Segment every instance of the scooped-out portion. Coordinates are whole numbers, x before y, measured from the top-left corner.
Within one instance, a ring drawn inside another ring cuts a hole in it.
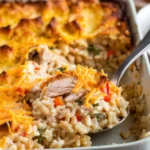
[[[2,123],[8,128],[7,133],[12,132],[0,140],[0,144],[5,148],[16,148],[25,147],[25,149],[46,148],[54,148],[75,147],[90,146],[92,143],[89,133],[96,133],[102,130],[107,128],[111,128],[116,125],[124,118],[127,116],[127,111],[129,102],[125,100],[123,96],[121,95],[122,89],[115,86],[108,78],[102,69],[100,72],[92,68],[84,67],[80,65],[74,66],[69,65],[63,66],[55,70],[55,73],[47,75],[46,70],[42,80],[39,76],[41,73],[41,69],[47,70],[47,68],[50,64],[44,69],[43,64],[36,64],[29,62],[31,63],[28,71],[33,71],[29,76],[35,84],[30,89],[27,93],[25,97],[17,97],[18,101],[15,102],[16,108],[13,103],[9,104],[4,104],[0,107],[9,107],[6,113],[10,119],[6,122]],[[22,105],[19,101],[24,99],[25,99]],[[34,70],[38,65],[39,69]],[[20,94],[23,89],[19,89]]]
[[[33,110],[32,109],[33,117],[38,121],[35,121],[40,131],[41,127],[44,132],[41,136],[45,146],[55,147],[56,145],[62,147],[69,147],[90,146],[91,144],[89,133],[95,133],[103,129],[107,128],[111,128],[119,123],[121,119],[127,116],[128,103],[121,95],[121,88],[117,87],[107,79],[107,75],[103,71],[99,72],[93,69],[77,65],[75,69],[70,71],[60,72],[54,76],[50,78],[41,85],[42,89],[40,95],[37,99],[32,102]],[[51,138],[47,133],[51,132]]]

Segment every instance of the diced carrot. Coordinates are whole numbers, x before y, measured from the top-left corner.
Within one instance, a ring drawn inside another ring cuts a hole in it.
[[[27,133],[26,132],[22,132],[22,136],[25,137],[26,137]]]
[[[38,67],[33,68],[36,70],[40,70],[40,68]]]
[[[61,98],[60,97],[56,97],[54,101],[55,107],[59,106],[63,106],[64,104]]]
[[[75,114],[76,117],[78,122],[80,122],[82,120],[82,116],[79,114]]]

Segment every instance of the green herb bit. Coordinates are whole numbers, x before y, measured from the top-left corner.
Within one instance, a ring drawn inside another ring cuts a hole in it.
[[[94,114],[94,116],[98,119],[96,120],[101,121],[105,119],[106,117],[104,114],[100,113],[98,114]]]
[[[42,135],[46,129],[38,129],[40,134],[39,136],[36,136],[32,139],[35,140],[37,139],[38,141],[38,143],[42,144],[43,143],[43,139]]]
[[[64,73],[66,69],[67,68],[62,67],[57,69],[61,70],[60,71]]]
[[[94,106],[92,107],[96,107],[100,105],[97,103],[92,105]]]
[[[43,134],[46,129],[38,129],[41,135]]]
[[[54,50],[54,47],[50,46],[52,47],[49,47],[50,50]]]
[[[140,81],[136,83],[139,85],[142,83]]]
[[[83,103],[81,99],[78,99],[76,102],[79,104],[77,105],[82,105]]]
[[[37,139],[38,141],[38,143],[42,144],[43,142],[43,138],[40,134],[40,136],[37,136],[32,139],[35,140]]]
[[[93,55],[98,55],[100,53],[100,49],[96,48],[93,44],[91,44],[88,46],[88,50],[89,52],[95,54]]]

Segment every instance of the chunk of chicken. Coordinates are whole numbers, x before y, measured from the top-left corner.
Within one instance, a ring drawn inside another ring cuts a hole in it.
[[[64,100],[68,102],[69,101],[75,101],[79,99],[81,97],[86,93],[86,90],[81,90],[83,91],[80,91],[76,93],[71,93],[63,99],[66,99]]]
[[[61,74],[55,77],[51,78],[46,82],[42,91],[42,98],[43,96],[46,97],[55,97],[71,93],[75,85],[76,81],[75,77],[70,76],[72,75],[65,74]]]

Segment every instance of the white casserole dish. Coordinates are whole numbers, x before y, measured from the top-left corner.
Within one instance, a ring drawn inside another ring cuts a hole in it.
[[[108,130],[108,131],[95,134],[92,135],[92,147],[78,148],[73,148],[71,149],[76,149],[81,150],[79,149],[88,150],[92,150],[96,149],[101,150],[145,150],[150,150],[150,137],[137,141],[134,140],[136,139],[131,138],[126,141],[122,140],[120,136],[120,132],[123,131],[128,131],[133,121],[132,116],[129,116],[122,124],[111,130]],[[148,115],[150,112],[150,103],[149,99],[150,95],[149,90],[150,92],[150,73],[149,62],[148,57],[146,52],[140,59],[140,77],[141,85],[142,83],[144,89],[143,92],[145,94],[147,103],[145,110],[145,115]],[[135,6],[133,0],[117,0],[121,3],[125,3],[125,4],[127,7],[127,12],[131,28],[135,44],[137,44],[140,40],[142,37],[142,36],[138,28],[136,18],[136,11]],[[134,76],[136,76],[132,73],[131,75],[129,71],[128,73],[122,83],[126,83],[134,80],[138,81],[137,80]],[[66,150],[69,149],[71,148],[66,148]]]
[[[120,132],[123,131],[128,131],[130,126],[131,125],[133,121],[132,116],[129,116],[123,123],[115,128],[112,129],[105,132],[103,132],[91,135],[92,139],[92,143],[93,143],[91,147],[77,148],[66,148],[66,150],[68,149],[72,149],[77,150],[75,149],[82,150],[107,150],[150,150],[150,137],[137,141],[134,140],[136,139],[131,138],[126,141],[122,140],[120,136]],[[144,90],[143,91],[146,96],[147,103],[145,111],[145,115],[148,115],[150,112],[150,103],[149,99],[150,95],[150,72],[149,63],[147,55],[147,53],[146,53],[141,57],[140,62],[140,80],[144,88]],[[130,19],[130,23],[133,35],[134,40],[136,44],[139,42],[142,37],[138,28],[136,20],[136,13],[135,6],[133,0],[117,0],[121,3],[125,3],[125,4],[127,7],[128,18]],[[134,78],[135,75],[128,72],[122,84],[129,82],[131,81],[129,80],[138,80]],[[113,1],[115,0],[111,0]]]

